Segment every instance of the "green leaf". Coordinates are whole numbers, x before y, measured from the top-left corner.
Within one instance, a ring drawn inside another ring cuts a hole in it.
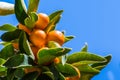
[[[33,60],[34,58],[34,57],[33,53],[31,49],[28,41],[26,35],[24,31],[22,31],[19,38],[19,48],[21,53],[25,53],[31,57]]]
[[[0,25],[0,30],[5,31],[12,31],[16,30],[16,27],[9,24],[5,24],[1,26]]]
[[[29,15],[27,18],[26,17],[24,21],[26,26],[30,29],[32,29],[33,28],[35,24],[38,19],[38,17],[36,13],[34,12],[29,13]]]
[[[106,62],[100,63],[95,63],[92,65],[91,66],[99,70],[103,69],[111,60],[112,56],[110,55],[104,57],[106,60]]]
[[[4,41],[11,41],[16,39],[20,37],[19,36],[21,32],[21,30],[17,29],[16,30],[4,33],[3,35],[2,33],[1,39]]]
[[[88,50],[88,46],[86,42],[85,45],[82,47],[81,52],[87,52]]]
[[[50,70],[53,74],[54,76],[54,80],[63,80],[63,76],[62,75],[57,69],[55,64],[52,64],[48,66]]]
[[[29,0],[28,13],[28,14],[32,12],[37,12],[38,7],[39,3],[40,0]]]
[[[25,74],[24,69],[20,68],[19,68],[15,70],[14,74],[16,78],[22,78]]]
[[[92,78],[94,74],[88,73],[83,73],[82,71],[81,75],[80,80],[91,80],[91,78]]]
[[[10,42],[6,42],[2,41],[1,40],[0,45],[5,45],[3,46],[10,44]]]
[[[64,10],[61,10],[57,11],[53,13],[50,15],[49,14],[50,21],[48,25],[45,30],[46,34],[47,33],[52,30],[54,30],[56,25],[59,21],[61,17],[61,15],[63,11]]]
[[[65,39],[65,43],[73,39],[75,37],[73,36],[66,36]]]
[[[5,2],[0,2],[0,17],[1,15],[3,16],[10,15],[8,14],[13,14],[14,12],[14,4],[9,3]]]
[[[32,72],[25,75],[21,80],[37,80],[37,78],[39,74],[39,72],[35,71],[36,72]]]
[[[63,10],[59,10],[49,15],[50,21],[53,20],[55,19],[53,18],[60,16],[63,12]]]
[[[67,54],[71,49],[69,48],[50,48],[48,49],[43,49],[39,50],[37,54],[39,55],[37,55],[38,59],[38,64],[40,65],[48,63],[52,61],[53,61],[54,58],[60,56]]]
[[[96,69],[91,67],[92,66],[87,65],[84,65],[80,66],[76,66],[80,71],[80,72],[93,73],[95,74],[100,72],[100,71]]]
[[[103,63],[103,61],[78,61],[80,62],[76,62],[71,65],[76,66],[80,66],[85,65],[89,65],[97,63]]]
[[[0,52],[0,58],[4,59],[8,59],[10,57],[14,55],[14,49],[12,45],[13,44],[8,44],[10,45],[6,45]]]
[[[28,56],[24,54],[19,54],[15,55],[11,57],[5,62],[4,66],[11,68],[22,67],[26,66],[30,66],[28,63]]]
[[[59,80],[66,80],[64,76],[60,73]]]
[[[74,53],[68,56],[67,59],[67,63],[73,63],[81,61],[106,61],[106,59],[104,57],[94,54],[87,52],[78,52]]]
[[[9,68],[7,70],[7,76],[4,76],[7,78],[4,80],[14,80],[15,75],[14,77],[14,75],[15,69]]]
[[[48,76],[50,78],[52,79],[50,80],[54,80],[54,76],[52,72],[48,71],[47,72],[43,72],[42,74]]]
[[[7,74],[7,68],[3,66],[0,66],[0,76],[6,76]]]
[[[20,23],[24,25],[25,23],[24,22],[25,18],[27,18],[28,17],[27,12],[26,6],[25,5],[24,0],[15,0],[15,14],[17,19]]]
[[[4,64],[6,61],[5,59],[1,58],[0,59],[0,65]]]
[[[47,45],[49,48],[57,48],[61,47],[57,42],[53,41],[49,41]]]
[[[57,70],[61,73],[66,77],[68,77],[77,76],[78,74],[75,68],[70,64],[63,64],[65,65],[60,64],[56,64],[56,66]]]

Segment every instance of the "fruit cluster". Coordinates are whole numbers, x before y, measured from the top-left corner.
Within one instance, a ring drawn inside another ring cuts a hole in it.
[[[49,21],[49,16],[47,14],[43,13],[39,13],[38,15],[38,19],[35,24],[33,28],[31,29],[28,28],[24,25],[20,24],[19,23],[18,28],[24,31],[29,35],[29,39],[31,44],[31,48],[33,52],[36,59],[37,59],[37,53],[39,49],[43,48],[47,48],[49,46],[47,46],[49,42],[49,41],[53,41],[57,42],[61,47],[65,41],[65,38],[63,33],[57,30],[53,30],[49,32],[45,32],[45,28],[46,29],[48,25],[50,20]],[[16,46],[16,44],[13,45]],[[18,47],[15,48],[18,49]]]
[[[40,0],[29,0],[28,7],[26,9],[25,4],[23,0],[15,0],[15,4],[14,8],[15,16],[19,23],[17,26],[14,26],[9,24],[5,24],[1,26],[0,25],[0,30],[5,32],[1,35],[0,40],[1,38],[2,42],[0,42],[4,47],[1,49],[0,54],[0,80],[91,80],[91,78],[100,73],[101,69],[102,69],[109,63],[111,59],[111,55],[105,56],[105,57],[94,54],[95,53],[88,52],[88,47],[86,44],[81,50],[81,51],[68,54],[71,50],[71,48],[66,47],[62,47],[63,44],[69,41],[75,37],[71,36],[65,36],[64,33],[55,29],[57,24],[59,21],[61,17],[63,10],[59,10],[55,12],[54,12],[48,16],[47,14],[43,13],[41,13],[37,14],[37,9],[39,1]]]

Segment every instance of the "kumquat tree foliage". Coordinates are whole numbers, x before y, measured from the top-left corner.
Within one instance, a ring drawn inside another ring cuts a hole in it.
[[[56,29],[58,23],[60,19],[63,12],[63,10],[59,10],[54,12],[49,15],[45,13],[37,13],[38,6],[40,1],[38,0],[30,0],[28,1],[28,5],[27,9],[24,0],[15,0],[15,4],[12,4],[4,2],[0,2],[0,6],[1,4],[7,5],[3,7],[1,5],[0,8],[0,15],[3,16],[11,14],[15,14],[16,18],[19,22],[18,25],[14,26],[10,24],[5,24],[0,26],[0,29],[2,33],[0,39],[1,37],[1,41],[0,44],[4,46],[1,50],[0,53],[0,80],[91,80],[95,75],[99,74],[102,69],[109,63],[111,59],[111,55],[103,56],[98,55],[87,51],[88,47],[86,44],[80,51],[71,54],[67,54],[71,51],[71,48],[61,46],[75,37],[71,36],[65,36],[65,33]]]

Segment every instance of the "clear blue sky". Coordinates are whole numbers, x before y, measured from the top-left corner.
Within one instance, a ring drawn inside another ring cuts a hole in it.
[[[99,75],[93,78],[92,80],[119,80],[120,78],[119,74],[120,72],[120,61],[119,57],[120,51],[120,0],[41,0],[40,6],[38,12],[43,12],[49,14],[57,10],[63,9],[64,11],[62,18],[60,22],[57,26],[57,29],[60,30],[64,30],[66,31],[66,35],[74,35],[75,37],[76,38],[64,45],[73,48],[72,52],[76,52],[79,51],[84,44],[86,42],[87,42],[89,47],[89,51],[100,55],[104,56],[108,54],[112,54],[113,57],[111,63],[104,69],[102,71]],[[1,17],[0,15],[0,25],[7,23],[14,24],[12,25],[16,25],[18,24],[14,15],[9,15],[11,16]],[[14,3],[14,0],[0,0],[1,1],[5,1],[9,2]]]

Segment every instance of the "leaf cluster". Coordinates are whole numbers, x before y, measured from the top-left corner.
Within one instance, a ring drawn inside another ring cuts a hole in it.
[[[89,80],[94,76],[100,73],[101,69],[102,69],[109,63],[111,59],[111,55],[105,56],[105,57],[88,52],[87,48],[89,47],[86,44],[81,50],[81,51],[73,53],[74,54],[68,54],[71,50],[71,48],[63,47],[59,46],[56,42],[50,42],[48,45],[49,48],[40,49],[37,54],[37,60],[35,60],[35,57],[31,48],[30,45],[29,35],[24,31],[17,28],[19,27],[8,24],[5,24],[1,26],[0,25],[0,30],[5,32],[0,37],[2,41],[0,44],[4,45],[4,47],[0,52],[0,79],[3,80],[66,80],[66,78],[69,78],[80,75],[79,74],[80,72],[81,76],[78,80]],[[23,0],[15,0],[15,13],[16,17],[19,22],[20,23],[24,25],[28,28],[32,30],[33,26],[34,28],[35,23],[38,19],[38,17],[36,13],[39,1],[40,0],[29,0],[29,5],[27,10],[26,8]],[[60,11],[53,12],[53,13],[49,15],[50,21],[48,25],[45,29],[46,34],[47,33],[52,30],[54,30],[61,17],[63,10],[58,10]],[[65,42],[67,42],[74,38],[73,36],[66,36],[65,38]],[[19,49],[15,49],[13,45],[15,42],[19,44]],[[53,61],[57,58],[58,60],[58,62]],[[80,71],[76,71],[76,67],[78,70]]]

